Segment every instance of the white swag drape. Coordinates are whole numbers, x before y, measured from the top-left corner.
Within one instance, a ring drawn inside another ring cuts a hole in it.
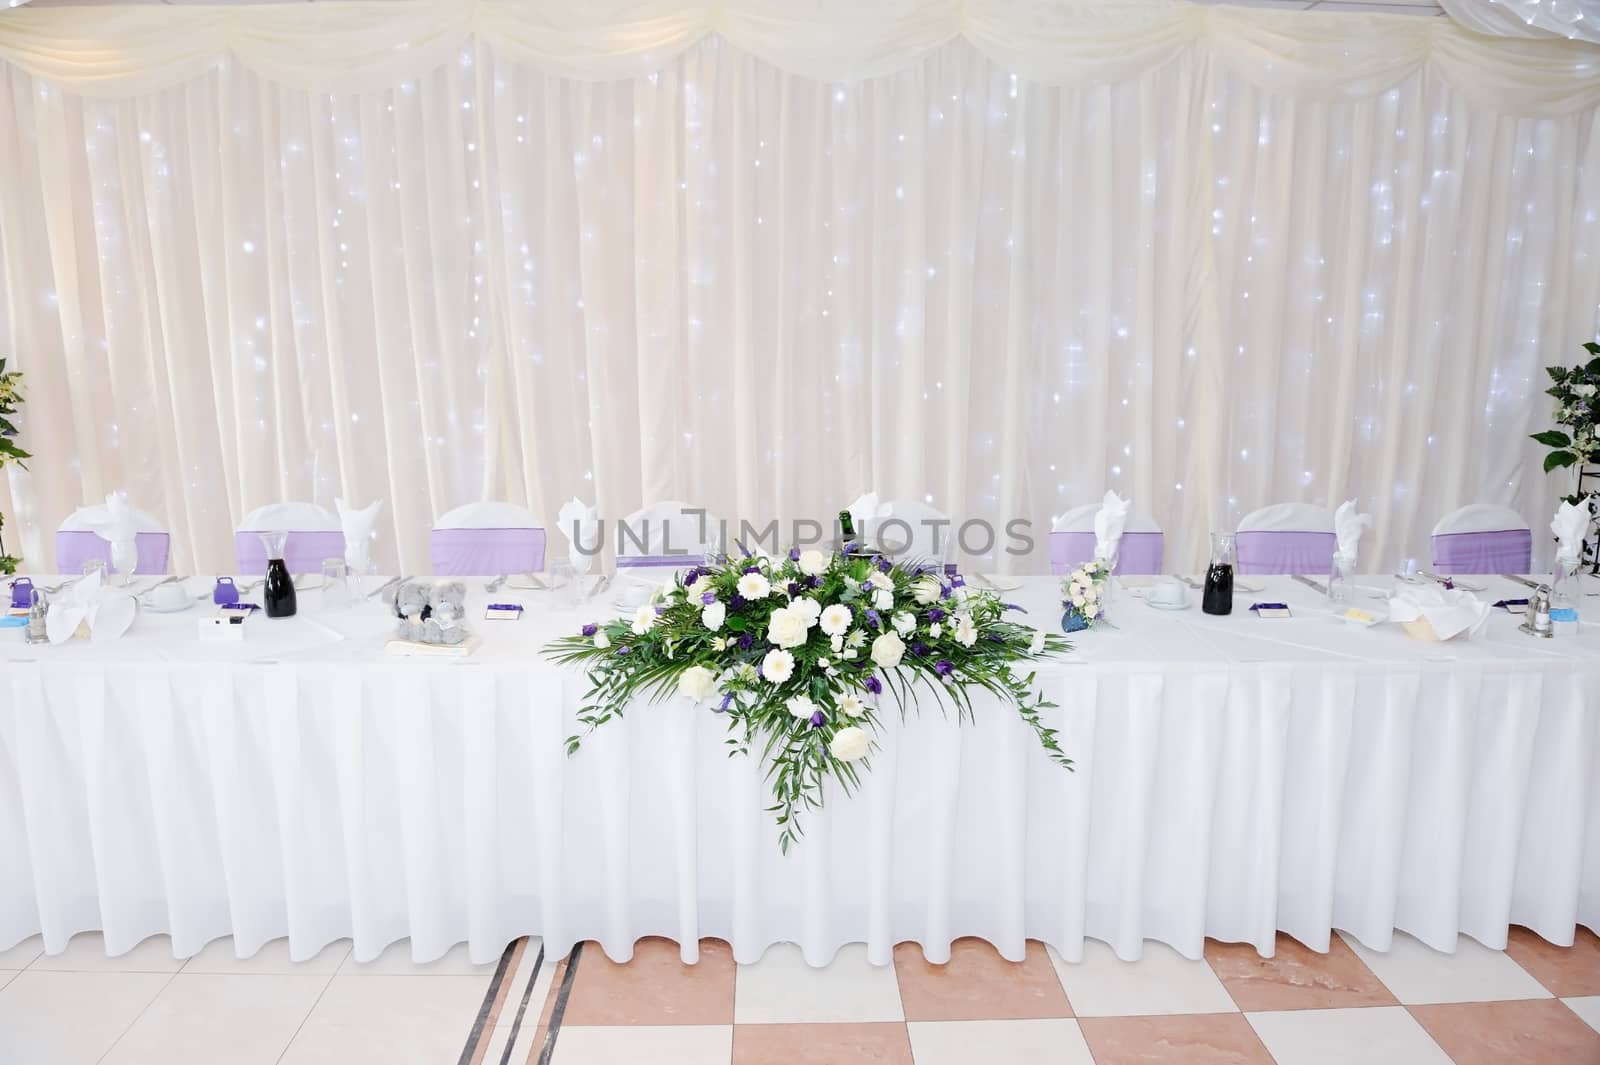
[[[171,524],[177,572],[230,569],[232,524],[253,506],[280,498],[386,498],[378,555],[389,568],[425,569],[432,517],[478,497],[525,502],[547,518],[574,493],[615,517],[657,498],[691,499],[729,517],[828,516],[862,488],[930,501],[960,518],[1033,519],[1042,559],[1049,516],[1115,486],[1168,528],[1170,564],[1193,567],[1208,532],[1269,501],[1358,499],[1378,517],[1366,554],[1373,567],[1423,553],[1435,517],[1470,500],[1510,504],[1539,524],[1567,483],[1539,474],[1540,448],[1524,436],[1548,424],[1542,365],[1574,361],[1600,315],[1600,51],[1562,41],[1485,41],[1438,20],[1189,8],[1137,9],[1070,26],[1043,4],[877,4],[847,27],[758,3],[718,5],[715,18],[623,4],[633,21],[579,25],[552,3],[454,6],[396,3],[197,10],[109,9],[91,39],[59,10],[0,17],[0,338],[29,379],[23,443],[38,455],[31,472],[14,471],[0,501],[32,567],[51,567],[50,531],[68,511],[116,486]]]

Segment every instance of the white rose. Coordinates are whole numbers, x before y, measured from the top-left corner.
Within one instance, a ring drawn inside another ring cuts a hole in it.
[[[810,719],[817,709],[816,704],[808,697],[804,695],[795,695],[787,700],[786,705],[792,716],[803,719]]]
[[[630,630],[636,635],[646,635],[655,625],[657,617],[654,605],[645,604],[636,610]]]
[[[837,707],[841,714],[851,717],[860,717],[865,711],[865,705],[859,696],[854,693],[848,693],[837,700]]]
[[[829,642],[830,650],[835,653],[841,652],[844,648],[844,640],[842,636],[838,635],[831,636]]]
[[[594,647],[598,649],[608,649],[611,645],[609,638],[604,630],[597,630],[593,638]]]
[[[820,618],[820,627],[824,633],[836,639],[840,638],[848,631],[853,619],[853,615],[849,607],[839,604],[833,604],[821,611]]]
[[[925,575],[912,584],[912,592],[918,604],[926,606],[938,600],[942,593],[942,586],[938,578],[932,575]]]
[[[1032,640],[1029,647],[1029,653],[1033,655],[1039,655],[1043,650],[1045,645],[1046,635],[1043,630],[1035,630]]]
[[[737,593],[746,600],[754,601],[767,597],[771,591],[771,585],[763,574],[757,572],[743,574],[737,584]]]
[[[965,614],[958,614],[954,623],[954,637],[957,642],[966,647],[970,647],[974,645],[977,639],[977,630],[970,616]]]
[[[697,702],[710,698],[716,691],[716,677],[708,668],[696,665],[686,669],[678,678],[678,692]]]
[[[826,572],[830,564],[830,557],[813,548],[802,552],[798,560],[798,565],[802,573],[808,576],[819,576]]]
[[[928,634],[932,638],[938,639],[942,634],[943,630],[942,624],[938,623],[934,623],[929,626]]]
[[[702,622],[707,629],[714,632],[720,630],[725,620],[726,610],[725,605],[719,601],[714,601],[704,607],[701,613]]]
[[[873,605],[877,610],[886,612],[892,610],[894,606],[894,599],[892,591],[885,589],[877,589],[873,595]]]
[[[874,570],[867,579],[866,583],[878,589],[893,590],[893,581],[889,576],[878,570]]]
[[[915,617],[908,612],[903,611],[894,615],[892,619],[893,626],[901,636],[908,636],[915,628]]]
[[[790,605],[790,610],[798,610],[806,619],[808,627],[816,625],[822,612],[822,608],[818,601],[809,597],[801,597],[794,600]]]
[[[790,653],[781,649],[775,649],[768,652],[763,659],[760,672],[762,676],[771,683],[778,685],[785,683],[792,676],[794,668],[794,659]]]
[[[869,741],[867,734],[857,726],[847,726],[837,731],[830,743],[830,751],[834,757],[842,761],[852,761],[860,759],[868,753]]]
[[[767,637],[769,642],[781,648],[788,648],[802,645],[807,639],[809,628],[805,614],[790,607],[781,607],[772,611],[768,619]]]
[[[892,632],[884,632],[872,642],[871,657],[876,664],[884,668],[892,668],[900,664],[904,651],[904,643],[898,635]]]

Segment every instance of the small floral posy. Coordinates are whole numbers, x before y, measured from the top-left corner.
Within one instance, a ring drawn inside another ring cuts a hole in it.
[[[1089,627],[1104,614],[1103,586],[1110,574],[1110,566],[1103,560],[1095,559],[1081,565],[1062,580],[1060,589],[1063,609],[1062,629],[1067,632],[1080,631]]]
[[[1552,449],[1543,462],[1545,472],[1600,460],[1600,343],[1590,342],[1583,345],[1590,358],[1587,362],[1571,367],[1547,367],[1546,371],[1554,384],[1545,392],[1556,400],[1554,419],[1559,428],[1532,434],[1532,439]]]
[[[1014,607],[990,593],[971,591],[960,576],[868,556],[809,550],[778,558],[753,555],[691,568],[631,617],[585,625],[579,634],[555,640],[545,649],[556,661],[584,666],[591,685],[578,716],[586,734],[618,717],[638,698],[654,702],[679,694],[726,717],[733,754],[758,754],[767,764],[783,851],[801,835],[800,813],[822,806],[826,781],[834,779],[849,793],[859,784],[880,728],[879,696],[888,688],[902,711],[917,708],[919,693],[931,692],[937,704],[968,720],[974,715],[973,694],[988,692],[1013,707],[1037,736],[1050,760],[1071,768],[1041,713],[1055,705],[1033,690],[1034,673],[1018,667],[1068,649],[1065,639],[1007,619]],[[568,754],[578,751],[582,736],[567,740]]]

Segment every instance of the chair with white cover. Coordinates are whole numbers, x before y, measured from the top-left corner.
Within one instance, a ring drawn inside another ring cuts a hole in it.
[[[1531,571],[1532,537],[1529,523],[1512,509],[1492,504],[1472,504],[1460,508],[1442,517],[1431,532],[1431,550],[1434,572],[1444,575],[1503,574],[1525,574]]]
[[[105,522],[107,509],[104,503],[79,508],[59,525],[55,538],[57,572],[67,574],[80,573],[85,562],[98,559],[106,563],[107,572],[115,572],[111,559],[111,544],[92,529]],[[168,568],[170,553],[170,534],[152,515],[130,507],[137,529],[135,540],[137,556],[135,572],[141,575],[165,574]]]
[[[1246,515],[1238,525],[1236,539],[1237,566],[1239,574],[1330,574],[1336,545],[1333,512],[1327,508],[1305,503],[1282,503],[1262,508]]]
[[[519,505],[502,502],[479,502],[456,507],[440,517],[435,523],[430,536],[432,573],[443,576],[500,576],[538,572],[543,569],[547,534],[531,511]]]
[[[891,502],[881,508],[878,516],[862,521],[859,531],[864,543],[890,557],[941,564],[955,558],[957,530],[947,515],[928,504],[916,501]]]
[[[616,567],[622,569],[675,568],[704,564],[708,555],[720,552],[719,522],[702,508],[678,501],[664,501],[642,508],[625,518],[616,533],[617,546]]]
[[[283,502],[262,506],[247,514],[236,530],[235,545],[237,573],[244,576],[265,575],[268,561],[267,555],[258,533],[284,530],[289,534],[285,546],[285,564],[291,574],[320,572],[324,560],[344,558],[345,542],[339,519],[330,511],[316,504],[301,502]]]
[[[1054,574],[1064,576],[1093,559],[1095,547],[1095,517],[1103,504],[1095,502],[1072,508],[1053,520],[1051,539],[1051,569]],[[1164,534],[1159,526],[1150,516],[1133,510],[1128,515],[1118,547],[1115,573],[1123,575],[1161,574],[1164,549]]]

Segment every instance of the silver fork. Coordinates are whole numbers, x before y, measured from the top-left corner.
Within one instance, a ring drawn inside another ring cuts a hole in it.
[[[500,575],[490,581],[485,583],[484,590],[487,593],[492,593],[496,591],[507,581],[507,575]]]

